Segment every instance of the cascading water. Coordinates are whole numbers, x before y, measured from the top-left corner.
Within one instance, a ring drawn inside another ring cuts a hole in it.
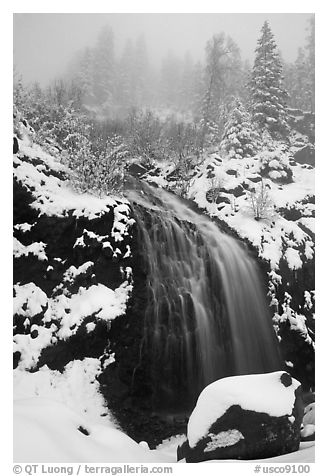
[[[145,259],[148,265],[147,275],[149,296],[145,316],[145,326],[141,352],[147,355],[151,365],[151,375],[154,392],[154,407],[158,409],[177,409],[180,400],[182,408],[191,407],[202,389],[212,381],[230,375],[266,372],[277,370],[281,367],[276,337],[274,333],[264,292],[255,262],[237,240],[221,232],[215,223],[205,216],[190,209],[186,202],[170,193],[147,185],[142,185],[138,192],[132,189],[128,196],[133,205]]]

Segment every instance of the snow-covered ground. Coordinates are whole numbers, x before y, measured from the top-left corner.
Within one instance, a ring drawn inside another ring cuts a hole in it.
[[[20,369],[14,370],[14,462],[58,462],[66,463],[83,462],[95,462],[111,463],[115,462],[154,463],[173,463],[177,461],[177,447],[186,439],[186,435],[177,435],[166,440],[154,450],[149,450],[145,443],[138,444],[122,432],[112,416],[111,416],[99,391],[99,384],[95,378],[100,370],[99,359],[87,358],[82,361],[70,362],[65,368],[64,372],[53,371],[44,366],[38,372],[30,373]],[[272,462],[276,463],[293,462],[314,462],[314,442],[301,443],[299,451],[289,454],[263,460],[252,460],[252,462]],[[234,460],[219,460],[210,462],[238,462]],[[261,402],[252,402],[253,407],[264,402],[260,394]],[[276,401],[276,405],[281,406],[281,402]],[[275,393],[270,396],[275,399]]]
[[[224,221],[242,238],[246,239],[259,250],[259,256],[268,261],[273,269],[277,269],[281,257],[286,260],[290,269],[296,269],[302,266],[304,259],[299,250],[302,244],[305,248],[305,259],[310,259],[313,255],[313,249],[314,245],[310,235],[304,229],[305,227],[314,233],[314,220],[312,216],[314,205],[305,200],[314,195],[314,182],[315,172],[313,168],[295,163],[291,168],[293,175],[293,182],[282,184],[273,180],[269,176],[263,180],[268,192],[268,201],[263,218],[255,221],[250,198],[251,192],[248,191],[237,198],[232,191],[242,184],[246,184],[250,187],[259,188],[259,182],[251,182],[258,179],[262,161],[256,158],[244,159],[223,159],[221,163],[216,160],[221,157],[214,155],[207,159],[191,185],[188,195],[203,209],[211,216],[216,217]],[[206,198],[206,193],[211,187],[211,178],[208,178],[206,171],[209,167],[215,177],[221,177],[221,187],[229,192],[221,192],[222,197],[228,198],[229,203],[210,203]],[[289,209],[294,206],[298,207],[303,216],[293,221],[283,217],[278,209],[285,208]],[[235,175],[230,175],[228,171],[234,171]],[[301,203],[304,199],[305,203]]]
[[[176,448],[182,441],[184,437],[174,437],[164,442],[155,450],[149,450],[145,443],[138,444],[117,428],[109,421],[101,423],[92,421],[89,416],[71,408],[59,401],[39,396],[32,398],[21,398],[14,401],[14,462],[37,463],[47,462],[58,463],[92,462],[113,463],[130,463],[176,463]],[[251,460],[252,463],[260,462],[267,463],[309,463],[314,462],[314,442],[301,443],[299,451],[277,457],[260,460]],[[232,460],[217,460],[210,463],[242,463],[242,461]]]

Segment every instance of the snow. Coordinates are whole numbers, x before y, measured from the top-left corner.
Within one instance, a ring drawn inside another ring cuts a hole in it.
[[[22,256],[27,256],[31,254],[37,257],[40,261],[44,261],[48,260],[47,256],[45,252],[46,244],[41,242],[35,242],[27,246],[24,246],[17,238],[13,238],[13,254],[15,258],[18,258]]]
[[[123,237],[129,234],[129,229],[135,221],[129,217],[129,208],[126,204],[122,204],[114,207],[114,221],[112,230],[111,235],[114,238],[115,242],[123,241]]]
[[[14,338],[14,350],[22,353],[18,368],[33,368],[37,362],[42,350],[51,344],[56,342],[57,338],[66,339],[74,335],[86,316],[95,315],[95,319],[100,319],[108,322],[125,313],[128,299],[132,290],[132,284],[125,280],[119,287],[113,290],[101,284],[91,286],[87,289],[80,287],[77,293],[69,297],[63,294],[53,298],[47,298],[46,294],[32,282],[22,286],[18,284],[14,286],[15,293],[14,304],[14,313],[28,317],[32,317],[42,312],[42,307],[48,306],[41,325],[35,325],[34,329],[38,332],[36,336],[16,334]],[[59,321],[59,328],[53,322],[48,329],[44,324],[53,320]],[[93,327],[89,325],[86,332],[91,332]],[[85,263],[81,269],[86,269],[89,264]],[[125,271],[129,274],[129,268]]]
[[[96,327],[96,324],[93,322],[88,323],[86,325],[86,329],[88,333],[92,332]]]
[[[113,290],[101,284],[93,285],[87,289],[80,287],[77,293],[69,297],[61,295],[50,301],[49,306],[50,308],[45,315],[45,319],[49,318],[54,314],[60,321],[60,328],[57,335],[62,339],[66,339],[73,334],[80,325],[85,317],[92,315],[101,320],[110,321],[125,313],[127,301],[132,290],[132,285],[125,280],[117,289]]]
[[[94,263],[90,261],[88,261],[81,265],[77,268],[74,265],[70,266],[64,274],[64,280],[71,281],[75,281],[76,277],[82,274],[85,274],[92,266],[93,268]]]
[[[23,399],[37,397],[48,398],[62,403],[72,410],[77,411],[82,414],[88,422],[98,423],[109,422],[114,426],[116,421],[111,417],[99,390],[99,384],[95,378],[101,370],[99,359],[93,358],[86,358],[81,361],[77,360],[68,363],[65,367],[62,373],[56,370],[49,369],[46,365],[42,367],[36,372],[30,373],[18,368],[14,370],[14,394],[16,399]]]
[[[24,316],[31,317],[38,314],[42,312],[43,308],[47,305],[47,295],[37,286],[33,282],[22,285],[18,284],[14,285],[14,291],[15,295],[13,301],[13,313],[18,314]]]
[[[210,440],[205,447],[204,452],[210,452],[220,447],[224,447],[231,446],[235,445],[239,440],[245,439],[242,433],[235,429],[231,429],[233,430],[223,431],[217,434],[209,433],[208,436]]]
[[[302,430],[301,429],[301,434],[302,438],[305,438],[310,436],[314,434],[315,432],[315,425],[313,424],[306,424]]]
[[[289,387],[285,387],[281,382],[280,377],[285,372],[280,371],[271,373],[258,375],[246,375],[235,377],[228,377],[214,382],[206,387],[199,396],[196,406],[190,417],[188,425],[188,440],[191,447],[195,447],[198,441],[206,435],[211,425],[227,411],[230,406],[235,405],[240,405],[243,409],[266,413],[275,417],[292,414],[293,407],[295,399],[295,389],[299,387],[300,383],[296,380],[292,378],[292,383]]]
[[[163,455],[139,445],[121,431],[108,424],[89,423],[83,414],[69,408],[65,405],[54,400],[38,397],[14,400],[14,460],[17,464],[21,462],[30,463],[60,463],[89,462],[120,463],[124,462],[131,463],[172,461]],[[87,431],[88,435],[81,432],[79,428]]]
[[[80,194],[73,191],[66,182],[53,175],[44,173],[46,169],[51,171],[60,172],[67,172],[67,168],[48,153],[44,152],[40,146],[34,144],[30,147],[25,140],[19,140],[19,153],[14,159],[15,166],[14,171],[14,177],[31,190],[35,201],[30,205],[42,214],[48,215],[65,216],[68,212],[73,210],[73,215],[77,217],[84,216],[90,219],[96,218],[107,212],[109,208],[119,206],[121,212],[125,210],[129,210],[128,202],[122,197],[118,198],[109,196],[100,198],[90,194]],[[45,166],[36,166],[21,159],[25,156],[30,159],[40,159]],[[129,220],[124,223],[126,228],[132,223]]]
[[[309,217],[303,217],[299,219],[298,222],[299,223],[303,225],[307,228],[312,232],[315,233],[315,218]]]
[[[96,378],[101,369],[99,359],[91,358],[86,358],[81,361],[73,361],[66,365],[63,372],[51,370],[45,365],[33,374],[20,369],[14,369],[14,462],[100,462],[158,462],[173,461],[172,457],[155,451],[151,451],[143,445],[139,445],[119,430],[115,421],[109,412],[99,391],[99,385]],[[79,426],[90,434],[86,435],[78,430]]]
[[[302,260],[301,260],[299,252],[296,249],[292,248],[288,248],[285,252],[284,254],[288,265],[290,269],[295,270],[293,269],[298,269],[302,267]]]
[[[32,338],[31,334],[22,335],[24,334],[17,334],[13,337],[14,347],[14,352],[20,352],[21,356],[19,364],[19,368],[32,368],[36,365],[42,350],[46,347],[50,345],[52,341],[53,334],[57,329],[56,324],[52,324],[49,329],[43,326],[38,326],[34,325],[34,329],[38,333],[36,338]]]
[[[95,240],[102,244],[103,240],[108,240],[109,236],[107,235],[99,235],[92,231],[85,229],[84,228],[82,236],[78,238],[73,246],[74,247],[84,247],[86,246],[84,238],[87,237],[91,240]]]
[[[87,358],[82,361],[74,361],[66,365],[63,373],[51,370],[46,365],[33,374],[19,369],[14,370],[14,462],[50,463],[99,462],[131,462],[135,463],[176,462],[176,447],[185,440],[185,435],[178,435],[165,440],[154,450],[149,450],[146,442],[137,443],[120,431],[104,404],[96,377],[100,369],[99,359]],[[300,444],[300,451],[264,460],[255,460],[251,462],[314,462],[314,442]],[[241,435],[233,431],[216,439],[219,444],[230,442]],[[217,463],[238,462],[234,460],[216,460]],[[85,429],[90,435],[82,434],[77,428]]]
[[[23,224],[18,224],[14,226],[14,230],[15,229],[24,233],[30,231],[34,225],[26,223],[21,223]]]
[[[314,169],[303,168],[300,164],[289,167],[289,157],[285,151],[283,145],[275,144],[275,151],[263,151],[255,157],[241,159],[220,157],[216,154],[206,157],[197,174],[193,179],[188,194],[188,198],[194,200],[208,215],[223,221],[243,239],[245,239],[258,249],[259,256],[269,262],[272,269],[277,269],[282,258],[291,269],[297,269],[302,266],[305,259],[313,259],[313,237],[307,231],[314,233],[314,220],[313,216],[314,206],[310,201],[314,194],[314,181],[315,173]],[[250,202],[250,192],[246,190],[241,196],[235,198],[233,191],[237,186],[255,188],[259,186],[253,180],[261,177],[261,167],[266,163],[270,166],[275,167],[271,172],[271,178],[275,179],[281,176],[283,167],[291,168],[293,175],[293,182],[281,184],[275,182],[268,178],[263,179],[268,191],[269,201],[265,211],[265,216],[256,222]],[[211,187],[211,181],[207,177],[210,165],[211,174],[221,179],[224,188],[233,192],[219,194],[231,200],[229,204],[222,204],[209,203],[206,198],[206,193]],[[301,212],[302,217],[295,222],[285,219],[280,209],[289,209],[293,207]],[[305,245],[304,256],[296,255],[296,251]],[[230,175],[228,170],[236,170],[236,176]],[[272,171],[277,173],[272,176]]]

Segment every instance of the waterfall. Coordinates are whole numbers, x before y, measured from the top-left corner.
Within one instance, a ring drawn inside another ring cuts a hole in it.
[[[192,406],[202,389],[211,382],[225,376],[274,371],[281,368],[277,341],[272,325],[267,301],[257,265],[240,242],[221,231],[211,219],[191,209],[187,202],[164,190],[143,184],[128,193],[128,197],[132,203],[139,232],[139,238],[147,268],[148,303],[145,310],[144,333],[141,352],[147,356],[150,362],[155,401],[154,406],[160,408],[176,408],[180,400],[182,407]]]

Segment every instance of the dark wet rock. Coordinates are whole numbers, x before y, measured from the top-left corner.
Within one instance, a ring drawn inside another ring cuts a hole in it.
[[[17,137],[14,136],[13,139],[13,154],[17,154],[19,150],[19,147]]]
[[[262,181],[262,177],[259,175],[255,176],[252,176],[248,177],[248,180],[254,183],[258,183]]]
[[[232,169],[228,169],[227,171],[226,169],[226,174],[233,176],[235,176],[236,178],[237,174],[237,170]]]
[[[223,187],[220,190],[220,191],[225,193],[235,195],[233,196],[237,198],[245,194],[245,187],[244,189],[243,185],[237,185],[239,186],[233,188],[227,189],[229,188]]]

